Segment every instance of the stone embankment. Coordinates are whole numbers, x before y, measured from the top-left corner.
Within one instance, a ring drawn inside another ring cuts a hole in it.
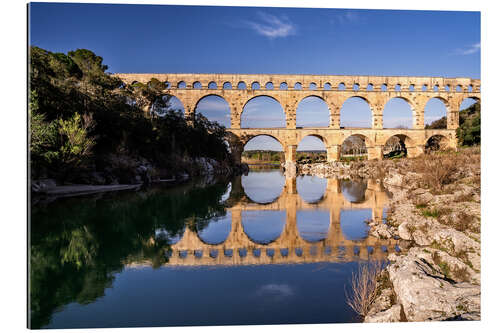
[[[298,173],[330,177],[350,178],[357,177],[377,179],[392,193],[385,223],[369,221],[371,235],[382,239],[399,238],[402,251],[389,256],[389,264],[377,278],[376,297],[364,319],[365,322],[429,321],[454,320],[480,320],[480,283],[481,279],[480,270],[480,151],[469,149],[458,153],[438,154],[422,158],[346,163],[299,165]]]
[[[308,175],[315,175],[324,178],[330,178],[334,177],[341,178],[379,178],[379,175],[383,166],[378,163],[371,161],[363,161],[359,162],[327,162],[323,163],[297,164],[297,174]]]

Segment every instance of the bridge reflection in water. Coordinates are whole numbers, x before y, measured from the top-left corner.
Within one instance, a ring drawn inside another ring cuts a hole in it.
[[[335,179],[326,179],[326,191],[320,198],[312,202],[306,202],[297,191],[297,178],[289,178],[285,180],[281,195],[271,202],[257,203],[246,194],[241,182],[241,177],[236,177],[230,185],[231,194],[226,201],[227,216],[214,223],[226,223],[228,227],[218,226],[218,230],[230,229],[225,239],[221,242],[220,233],[217,242],[208,243],[203,230],[199,231],[194,228],[186,227],[183,235],[167,252],[169,266],[243,265],[287,264],[325,262],[340,262],[362,260],[377,260],[386,258],[388,254],[397,250],[397,240],[392,239],[382,240],[366,234],[362,238],[354,239],[347,236],[341,225],[341,213],[352,211],[371,210],[371,218],[378,223],[383,223],[383,211],[388,199],[387,194],[383,187],[375,181],[368,180],[359,198],[354,198],[349,193],[351,183]],[[253,212],[274,212],[274,220],[279,219],[280,213],[284,220],[282,231],[263,241],[256,240],[252,235],[248,220]],[[320,237],[307,237],[307,223],[297,223],[298,217],[307,217],[309,211],[314,211],[329,215],[328,225],[320,226]],[[192,220],[186,225],[196,225],[196,221]]]

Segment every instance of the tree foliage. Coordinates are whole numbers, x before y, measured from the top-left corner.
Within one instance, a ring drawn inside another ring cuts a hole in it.
[[[59,171],[67,167],[84,169],[93,166],[99,170],[105,169],[109,162],[109,156],[116,154],[145,159],[161,167],[172,168],[172,163],[186,158],[209,157],[231,163],[232,159],[224,142],[226,134],[224,127],[210,121],[198,114],[194,120],[194,125],[188,124],[179,110],[173,110],[170,103],[171,97],[166,93],[164,84],[156,79],[143,83],[126,84],[118,78],[106,73],[107,66],[103,64],[103,58],[88,50],[80,49],[66,53],[53,53],[34,46],[30,50],[30,132],[32,140],[30,144],[32,174],[35,178],[44,175],[56,178],[65,178],[65,174]]]
[[[460,145],[467,146],[478,145],[481,141],[481,115],[480,111],[481,107],[479,101],[466,109],[460,111],[459,116],[459,122],[460,126],[457,130],[457,137]]]

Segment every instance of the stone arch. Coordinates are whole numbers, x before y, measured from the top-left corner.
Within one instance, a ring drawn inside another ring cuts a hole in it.
[[[440,120],[440,123],[436,123],[436,128],[446,128],[446,118],[448,115],[450,108],[450,104],[445,98],[438,96],[435,97],[429,98],[425,104],[424,109],[424,124],[429,125],[436,120]],[[441,112],[439,111],[440,107],[442,110]],[[440,101],[437,103],[436,105],[436,101]],[[441,121],[443,124],[440,125]]]
[[[279,105],[281,110],[281,119],[274,119],[276,123],[281,122],[278,126],[264,127],[260,127],[260,128],[282,128],[286,127],[286,113],[281,102],[275,97],[271,96],[267,94],[261,94],[254,96],[247,100],[244,104],[241,110],[240,119],[240,127],[243,128],[259,128],[259,127],[247,127],[243,127],[243,122],[250,119],[246,119],[245,112],[248,116],[248,112],[254,112],[252,111],[244,110],[249,104],[253,103],[256,99],[264,97],[272,100],[278,104],[272,106],[273,108]],[[264,103],[269,103],[268,101]],[[259,111],[254,111],[257,112]]]
[[[280,85],[280,90],[288,90],[288,86],[287,82],[281,82]]]
[[[358,119],[354,120],[352,119],[348,119],[347,122],[351,124],[357,124],[360,126],[349,126],[355,128],[371,128],[372,120],[374,115],[373,112],[373,108],[369,101],[366,97],[359,95],[353,95],[349,96],[342,101],[340,109],[339,108],[340,124],[341,128],[346,128],[346,120],[345,118],[347,110],[345,108],[353,109],[358,112],[363,113],[362,117],[366,117],[365,116],[366,110],[368,110],[369,119],[363,120]],[[363,109],[365,109],[365,111],[359,111]],[[355,104],[351,106],[352,102]],[[367,105],[368,109],[366,109]],[[359,119],[359,113],[358,116]]]
[[[427,153],[431,151],[442,150],[444,150],[450,147],[450,139],[443,135],[439,134],[433,134],[426,138],[425,143],[425,152]]]
[[[343,138],[342,142],[340,146],[340,158],[363,158],[368,155],[368,149],[374,146],[369,138],[362,134],[354,133],[344,138]]]
[[[167,93],[169,94],[162,94],[161,97],[167,104],[165,108],[161,106],[154,102],[150,107],[148,111],[153,115],[154,114],[160,116],[169,109],[176,111],[180,111],[186,117],[186,108],[187,104],[180,97],[173,94]]]
[[[245,146],[252,140],[258,137],[262,137],[262,136],[271,138],[277,141],[281,146],[282,150],[284,150],[285,146],[283,140],[278,137],[271,134],[250,134],[241,138],[241,143]]]
[[[247,86],[245,82],[244,81],[240,81],[239,83],[238,81],[237,88],[237,89],[242,90],[248,89],[247,88]]]
[[[208,83],[207,88],[210,89],[217,89],[218,87],[216,82],[214,81],[212,81]]]
[[[302,83],[300,82],[296,82],[294,85],[294,90],[302,90]]]
[[[230,105],[226,99],[221,95],[217,93],[208,93],[198,99],[193,109],[195,113],[200,113],[204,115],[207,119],[211,121],[215,121],[221,125],[225,126],[227,128],[231,128],[231,110]],[[205,108],[200,109],[200,102],[211,97],[215,97],[214,102],[211,107]]]
[[[254,81],[253,83],[252,81],[251,88],[253,90],[260,90],[261,88],[260,83],[258,81]]]
[[[313,133],[300,133],[297,140],[298,144],[305,138],[309,136],[313,137],[318,139],[324,144],[325,148],[329,145],[328,144],[326,137],[319,134]]]
[[[413,139],[406,135],[407,134],[398,134],[392,135],[385,140],[384,145],[382,149],[383,157],[388,158],[396,156],[407,156],[408,154],[407,147],[414,147],[415,143]]]
[[[401,96],[397,96],[389,99],[384,103],[382,122],[383,128],[413,128],[414,122],[416,115],[416,110],[413,104],[410,100],[406,98]],[[402,119],[400,115],[401,110],[405,108],[406,106],[410,109],[402,112],[409,111],[409,116]],[[397,120],[390,119],[391,116],[398,116],[394,118]],[[401,101],[407,104],[401,104],[400,105]],[[392,114],[397,112],[397,114]],[[396,105],[392,104],[396,103]],[[386,108],[389,107],[389,109]]]
[[[309,95],[301,99],[299,103],[297,103],[297,107],[295,111],[297,127],[328,127],[330,122],[330,118],[332,113],[330,107],[323,97],[317,94],[309,94]],[[319,116],[315,116],[314,119],[315,123],[318,122],[318,125],[305,125],[308,123],[308,119],[303,119],[307,111],[303,111],[299,112],[301,108],[305,108],[312,109],[311,113],[315,114],[319,114]]]
[[[332,90],[332,86],[331,83],[327,82],[323,85],[323,90]]]
[[[273,90],[274,88],[274,84],[270,81],[265,84],[265,89],[268,90]]]
[[[184,81],[179,81],[177,84],[177,88],[180,89],[185,89],[186,87],[186,82]]]
[[[202,89],[202,83],[199,81],[194,81],[192,85],[193,89]]]
[[[229,82],[227,81],[223,83],[223,87],[222,88],[227,90],[231,90],[232,88],[232,84]]]
[[[481,100],[480,97],[474,96],[464,96],[460,99],[459,104],[459,110],[463,110],[462,109],[464,103],[467,99],[471,99],[475,101],[475,102],[470,105],[477,103],[482,101]]]
[[[298,137],[298,141],[296,153],[297,155],[296,159],[298,163],[319,162],[327,162],[327,151],[328,147],[327,140],[322,136],[318,134],[310,133],[309,134],[305,133]]]

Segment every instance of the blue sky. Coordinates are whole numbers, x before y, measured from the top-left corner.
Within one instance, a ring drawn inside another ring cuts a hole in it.
[[[407,11],[327,9],[137,5],[117,5],[33,3],[30,8],[30,43],[51,51],[65,52],[79,48],[87,48],[102,56],[110,72],[203,73],[271,73],[432,76],[480,78],[480,12]],[[272,123],[278,126],[284,123],[284,114],[279,106],[264,97],[246,106],[243,114],[248,120],[242,126],[255,126]],[[297,116],[298,126],[323,126],[328,118],[328,110],[322,101],[311,99],[300,104]],[[370,126],[371,120],[364,101],[354,99],[345,103],[341,111],[341,124],[345,126]],[[411,127],[411,113],[403,101],[393,100],[384,112],[384,125],[391,127],[399,125]],[[224,100],[216,98],[207,98],[199,103],[198,111],[227,126],[229,122],[228,110]],[[426,123],[444,115],[444,106],[438,101],[431,101],[426,107]],[[246,145],[248,149],[271,148],[269,139],[262,138]],[[311,143],[301,144],[302,149],[313,149],[319,147],[315,140],[309,139]]]

